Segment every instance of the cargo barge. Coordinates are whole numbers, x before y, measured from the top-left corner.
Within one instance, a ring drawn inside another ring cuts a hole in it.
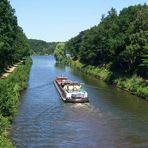
[[[54,84],[58,91],[61,97],[64,102],[73,103],[84,103],[89,102],[88,97],[88,95],[86,91],[79,82],[72,81],[70,80],[66,77],[62,76],[58,76],[54,81]]]

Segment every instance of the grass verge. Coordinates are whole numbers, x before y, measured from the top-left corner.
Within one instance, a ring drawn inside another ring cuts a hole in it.
[[[19,104],[19,100],[21,92],[21,91],[27,87],[27,82],[29,77],[29,73],[32,62],[31,58],[27,58],[24,62],[17,66],[17,67],[10,75],[3,79],[0,79],[0,147],[5,148],[10,148],[15,147],[10,139],[8,129],[12,128],[11,127],[12,120],[14,115],[17,111],[17,108]]]
[[[148,82],[144,81],[144,79],[142,77],[135,75],[129,77],[117,76],[106,67],[97,67],[89,65],[85,65],[81,63],[78,61],[74,61],[70,59],[65,58],[63,61],[64,61],[64,63],[68,64],[72,67],[84,72],[87,74],[91,75],[97,78],[101,79],[106,82],[110,84],[112,84],[123,90],[130,92],[130,93],[138,96],[147,100],[148,100]]]

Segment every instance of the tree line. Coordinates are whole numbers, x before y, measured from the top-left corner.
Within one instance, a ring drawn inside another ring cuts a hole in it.
[[[29,55],[30,53],[30,49],[27,37],[26,36],[23,32],[22,28],[18,25],[17,21],[17,17],[15,15],[15,11],[11,6],[9,1],[7,0],[1,0],[0,3],[0,73],[7,67],[12,64],[17,62],[24,57]]]
[[[124,8],[118,15],[116,10],[113,8],[109,11],[107,15],[103,15],[99,24],[87,30],[80,32],[77,36],[72,38],[66,42],[64,48],[66,52],[71,54],[73,60],[77,60],[84,64],[99,67],[108,67],[112,71],[117,72],[124,75],[130,75],[137,74],[144,77],[148,77],[148,8],[147,4],[141,5],[140,4],[135,6],[131,6],[127,8]]]
[[[48,55],[53,53],[55,48],[57,44],[56,42],[48,42],[41,40],[33,39],[29,39],[29,42],[31,50],[31,54],[36,55]]]

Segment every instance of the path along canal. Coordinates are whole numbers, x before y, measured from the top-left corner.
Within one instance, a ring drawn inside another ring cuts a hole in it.
[[[83,73],[65,66],[57,64],[53,56],[33,56],[33,63],[30,74],[29,85],[22,95],[21,100],[21,104],[19,108],[18,113],[14,119],[12,130],[12,139],[16,144],[16,148],[63,148],[101,148],[129,148],[140,147],[144,148],[148,147],[148,102],[112,86],[110,86],[100,80],[88,76]],[[63,75],[73,80],[85,83],[84,87],[88,92],[90,102],[85,104],[69,104],[63,103],[56,89],[53,84],[53,81],[57,75]]]

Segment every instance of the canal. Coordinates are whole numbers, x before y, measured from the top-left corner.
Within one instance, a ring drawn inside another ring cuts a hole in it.
[[[30,73],[28,88],[22,93],[20,105],[16,116],[13,121],[12,131],[11,135],[12,139],[15,143],[17,148],[64,148],[127,148],[140,147],[144,148],[148,147],[148,102],[121,90],[112,86],[108,85],[102,81],[91,77],[79,71],[71,69],[72,68],[58,64],[57,65],[53,56],[32,56],[33,64]],[[64,75],[71,79],[84,83],[84,86],[88,93],[90,102],[83,104],[71,104],[63,103],[56,89],[53,84],[53,80],[59,75]]]

